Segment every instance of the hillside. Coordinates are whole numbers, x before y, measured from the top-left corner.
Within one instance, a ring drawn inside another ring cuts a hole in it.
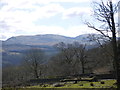
[[[58,52],[57,51],[53,46],[54,45],[60,42],[68,43],[72,43],[77,41],[78,42],[82,44],[86,44],[87,46],[87,48],[91,48],[96,46],[96,42],[94,41],[90,42],[90,38],[87,38],[90,36],[87,34],[82,35],[75,37],[68,37],[59,35],[47,34],[46,35],[42,35],[28,36],[22,36],[12,37],[6,40],[7,41],[2,41],[2,50],[0,50],[1,54],[2,52],[3,58],[2,57],[3,61],[3,66],[9,64],[19,64],[21,62],[22,58],[23,54],[24,56],[25,51],[31,48],[39,48],[43,50],[48,56],[48,57],[53,55]],[[101,36],[96,34],[95,36]]]
[[[73,42],[74,38],[68,37],[63,36],[59,35],[45,34],[47,35],[42,35],[28,36],[22,36],[12,37],[2,43],[8,45],[12,44],[16,44],[31,45],[49,45],[50,46],[55,44],[59,42],[64,42],[62,41],[67,42]]]

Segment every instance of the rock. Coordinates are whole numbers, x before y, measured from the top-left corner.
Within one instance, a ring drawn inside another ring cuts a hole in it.
[[[92,83],[90,83],[90,86],[94,86],[94,84]]]
[[[77,84],[77,80],[76,79],[73,83],[73,84]]]
[[[65,85],[59,83],[55,83],[51,86],[56,87],[60,87]]]
[[[46,87],[46,85],[42,85],[42,87]]]
[[[78,85],[81,86],[83,86],[83,84]]]

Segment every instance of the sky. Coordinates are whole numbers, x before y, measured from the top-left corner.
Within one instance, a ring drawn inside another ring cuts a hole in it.
[[[5,40],[13,36],[26,35],[30,35],[49,34],[55,34],[67,36],[71,37],[75,37],[82,34],[94,33],[98,33],[96,31],[89,28],[83,23],[87,20],[92,21],[91,16],[92,18],[93,13],[92,4],[93,0],[0,0],[0,40]],[[115,3],[119,0],[113,0],[114,4]],[[100,0],[96,0],[94,1],[98,1]]]

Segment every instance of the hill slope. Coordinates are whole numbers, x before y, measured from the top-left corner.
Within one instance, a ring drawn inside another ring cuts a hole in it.
[[[91,43],[89,41],[91,40],[87,37],[90,35],[87,34],[78,36],[73,38],[74,37],[67,37],[59,35],[47,34],[46,35],[42,35],[28,36],[22,36],[12,37],[5,41],[2,41],[2,51],[1,49],[0,54],[1,52],[3,56],[2,60],[3,58],[3,65],[6,64],[19,64],[22,59],[23,54],[24,56],[25,51],[31,48],[39,48],[45,51],[48,56],[50,56],[56,53],[57,53],[56,49],[52,46],[60,42],[68,43],[72,43],[76,41],[81,43],[82,44],[87,44],[87,47],[90,48],[96,45],[96,42],[95,41]],[[100,35],[95,35],[98,36]]]

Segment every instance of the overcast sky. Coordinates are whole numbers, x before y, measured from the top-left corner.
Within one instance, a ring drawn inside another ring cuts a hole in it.
[[[47,34],[56,34],[73,37],[83,34],[92,33],[96,33],[96,31],[89,29],[84,23],[85,20],[89,20],[92,21],[92,19],[91,18],[93,13],[92,8],[92,4],[93,0],[0,0],[0,38],[1,40],[5,40],[10,37],[15,36],[24,35],[28,35]],[[120,0],[113,0],[115,2]],[[96,1],[98,0],[94,0]]]

